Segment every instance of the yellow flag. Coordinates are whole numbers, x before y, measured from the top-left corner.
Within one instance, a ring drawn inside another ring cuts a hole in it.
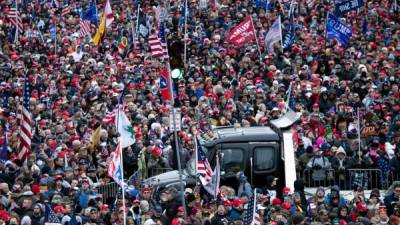
[[[106,17],[107,16],[103,15],[100,25],[94,37],[93,38],[94,45],[97,46],[100,42],[100,41],[102,38],[105,32],[106,26]]]
[[[93,131],[92,136],[92,142],[88,147],[90,153],[92,153],[96,147],[100,144],[100,137],[101,125]]]

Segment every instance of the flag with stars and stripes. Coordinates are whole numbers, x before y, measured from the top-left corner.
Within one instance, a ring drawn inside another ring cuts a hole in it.
[[[44,225],[61,225],[61,224],[60,220],[55,213],[50,207],[50,206],[46,204],[45,209]]]
[[[257,197],[255,190],[253,195],[248,202],[247,207],[247,208],[244,214],[244,218],[243,225],[260,225],[261,223],[261,219],[260,215],[256,212],[256,199],[255,201],[256,195]]]
[[[196,159],[196,174],[199,175],[199,178],[203,186],[207,186],[208,184],[212,182],[213,172],[213,171],[209,162],[203,150],[202,149],[198,139],[196,137],[196,154],[197,152]]]
[[[161,23],[160,26],[159,31],[149,36],[148,41],[150,46],[152,57],[157,58],[165,59],[169,59],[167,46],[165,32],[165,27],[164,23]]]
[[[29,81],[28,76],[29,75],[25,74],[24,81],[24,88],[23,101],[21,106],[20,115],[20,121],[19,127],[20,125],[19,142],[19,147],[18,158],[23,161],[27,158],[31,151],[31,147],[32,131],[31,123],[32,117],[31,119],[30,104],[30,100],[31,90]]]
[[[8,18],[10,21],[12,25],[16,30],[17,34],[15,35],[18,35],[18,33],[23,33],[23,26],[22,19],[20,16],[18,9],[18,5],[16,0],[13,1],[13,5],[10,9],[8,13]]]
[[[69,15],[71,11],[69,5],[64,5],[61,12],[61,16],[64,17]]]

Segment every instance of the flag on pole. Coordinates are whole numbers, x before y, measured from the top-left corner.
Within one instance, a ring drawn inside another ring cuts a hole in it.
[[[244,214],[244,218],[243,225],[260,225],[261,223],[261,218],[259,214],[257,213],[256,208],[256,193],[254,190],[254,194],[251,197],[247,204],[247,208]]]
[[[93,41],[96,46],[99,44],[106,31],[106,28],[110,27],[114,19],[111,7],[109,0],[106,0],[104,9],[100,25],[94,37],[93,36]]]
[[[119,139],[120,141],[120,147],[123,148],[128,147],[135,143],[135,131],[125,113],[122,106],[123,104],[123,96],[121,96],[119,106],[118,115],[116,123],[117,130],[120,135]]]
[[[220,180],[220,163],[218,157],[217,157],[216,161],[216,165],[214,169],[211,182],[205,186],[204,187],[205,190],[210,194],[216,198],[219,192]]]
[[[81,20],[86,20],[90,22],[92,24],[97,26],[98,14],[97,8],[95,3],[96,2],[92,1],[87,11],[83,12],[81,16]]]
[[[64,5],[61,12],[61,16],[64,17],[70,14],[71,11],[69,5]]]
[[[47,203],[45,206],[45,208],[44,225],[61,225],[61,223],[59,219],[55,213],[50,207]]]
[[[161,96],[164,101],[170,101],[171,95],[170,87],[169,82],[169,75],[167,69],[166,70],[165,68],[160,70],[160,90]]]
[[[56,41],[57,36],[56,31],[56,27],[54,23],[51,23],[49,26],[50,37],[53,42]]]
[[[114,152],[111,153],[111,161],[108,166],[108,176],[113,178],[115,182],[122,186],[123,182],[122,174],[121,157],[121,146],[119,142]]]
[[[326,24],[326,31],[327,39],[333,39],[337,40],[340,44],[342,46],[347,46],[347,45],[350,40],[352,36],[352,28],[348,26],[342,22],[334,15],[330,13],[328,13]]]
[[[178,21],[178,26],[182,26],[185,22],[185,18],[189,16],[190,12],[189,13],[189,8],[187,4],[187,0],[183,0],[183,5],[182,3],[181,10],[180,15],[181,15]],[[188,17],[187,19],[189,19]]]
[[[292,1],[289,12],[289,20],[290,22],[289,27],[285,36],[283,44],[283,49],[291,49],[292,46],[294,42],[295,36],[295,32],[294,15],[294,9],[293,0]]]
[[[8,149],[7,136],[5,131],[4,135],[2,147],[0,153],[0,161],[4,163],[9,159],[8,154]]]
[[[9,10],[8,15],[8,19],[9,19],[14,28],[16,28],[16,32],[21,33],[23,33],[23,27],[22,20],[19,14],[17,3],[17,1],[15,0],[13,1],[13,5]]]
[[[80,36],[82,37],[86,37],[84,36],[90,35],[91,32],[90,27],[90,21],[86,20],[82,20],[81,18],[80,23]]]
[[[156,58],[167,59],[169,58],[168,53],[167,45],[166,40],[165,31],[165,27],[164,23],[161,23],[160,26],[159,31],[149,36],[148,41],[150,46],[152,57]]]
[[[273,9],[273,5],[271,4],[270,0],[255,0],[255,2],[254,2],[256,7],[258,8],[262,8],[266,10],[264,11],[271,11]]]
[[[203,187],[208,185],[212,180],[213,172],[208,160],[197,138],[196,139],[196,174],[198,175]]]
[[[273,52],[273,45],[278,42],[282,41],[281,26],[281,17],[279,16],[274,22],[270,28],[264,39],[265,41],[266,49],[271,52]]]
[[[225,40],[226,41],[231,44],[236,46],[238,49],[247,43],[256,39],[256,36],[253,24],[250,16],[247,16],[241,23],[228,32],[226,37]]]
[[[18,158],[23,161],[27,158],[31,151],[31,146],[32,132],[31,121],[30,102],[30,98],[31,90],[29,81],[28,76],[28,74],[25,74],[24,81],[24,87],[23,102],[21,106],[20,125],[19,123],[20,128],[19,139],[19,147]]]

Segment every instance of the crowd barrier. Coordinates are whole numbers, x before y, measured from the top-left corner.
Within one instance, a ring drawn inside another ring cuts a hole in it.
[[[352,190],[356,186],[360,186],[365,189],[370,190],[376,188],[381,190],[385,190],[389,188],[393,182],[400,179],[399,174],[394,174],[390,172],[386,174],[382,174],[382,171],[378,169],[353,169],[341,170],[341,171],[332,169],[322,170],[305,169],[305,170],[301,172],[297,172],[297,178],[302,179],[305,183],[305,188],[314,188],[322,186],[325,187],[329,187],[334,185],[338,185],[341,190]]]

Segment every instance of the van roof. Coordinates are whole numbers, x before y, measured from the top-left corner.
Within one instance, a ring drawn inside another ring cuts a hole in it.
[[[278,141],[280,140],[279,135],[269,127],[243,127],[235,128],[232,127],[228,128],[224,128],[216,129],[214,132],[217,138],[214,142],[214,144],[222,143],[227,142],[247,142]]]

